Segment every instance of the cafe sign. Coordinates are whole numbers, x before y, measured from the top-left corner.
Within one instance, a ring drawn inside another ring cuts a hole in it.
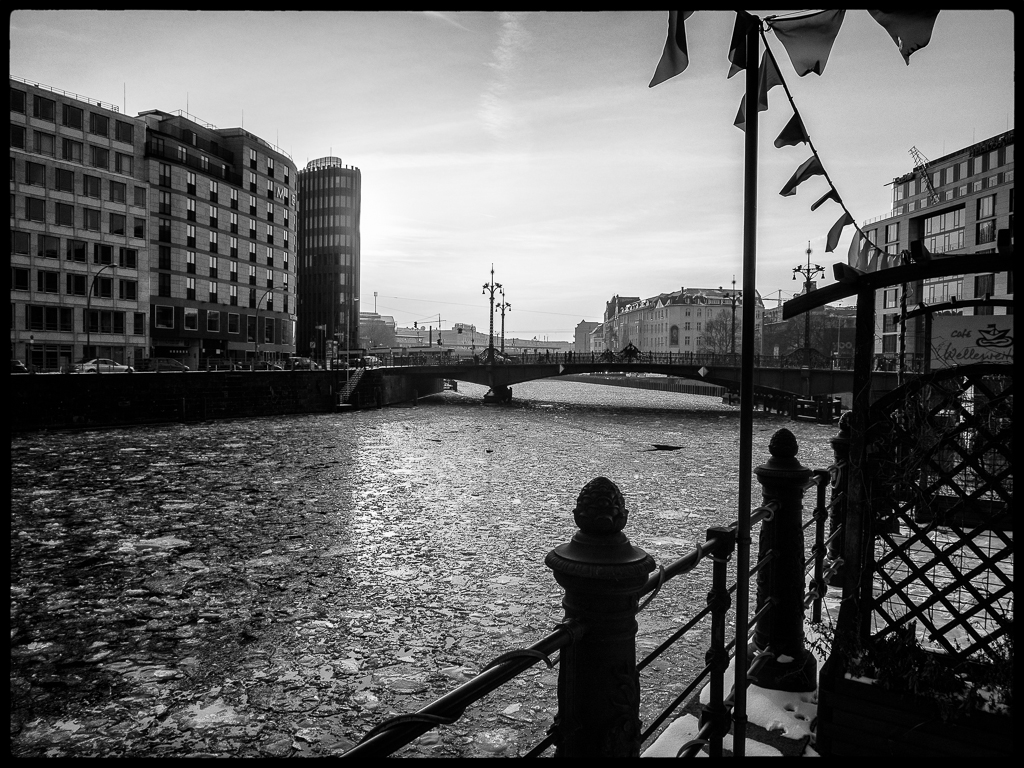
[[[931,370],[975,363],[1000,363],[1013,364],[1013,315],[988,315],[972,316],[950,315],[936,315],[932,317]]]

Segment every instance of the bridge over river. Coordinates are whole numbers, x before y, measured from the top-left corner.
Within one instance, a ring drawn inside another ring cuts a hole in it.
[[[507,358],[495,357],[494,362],[457,360],[426,363],[414,357],[400,358],[376,370],[379,375],[387,377],[405,377],[421,381],[425,379],[466,381],[487,386],[499,397],[516,383],[568,375],[614,373],[649,373],[689,379],[739,391],[741,373],[739,355],[711,355],[642,353],[635,355],[582,355],[570,353],[559,353]],[[813,356],[810,365],[802,365],[792,357],[757,356],[754,365],[754,390],[760,394],[807,397],[853,392],[853,374],[852,359],[829,359]],[[872,375],[871,386],[875,396],[897,387],[897,372],[878,371]]]

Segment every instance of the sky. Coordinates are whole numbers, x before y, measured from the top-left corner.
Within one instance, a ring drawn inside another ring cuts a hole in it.
[[[691,64],[680,76],[649,88],[667,38],[668,11],[588,12],[34,11],[10,13],[10,75],[116,105],[130,116],[149,109],[182,110],[219,128],[242,127],[289,153],[300,170],[313,159],[334,155],[362,172],[360,309],[393,316],[400,326],[466,323],[488,329],[490,275],[504,289],[506,337],[570,340],[579,321],[601,321],[605,303],[614,295],[647,297],[688,287],[742,287],[744,133],[733,124],[743,91],[743,75],[727,78],[734,11],[697,11],[685,22]],[[929,42],[905,63],[887,32],[863,9],[848,12],[822,74],[798,77],[782,45],[770,30],[766,38],[829,177],[858,224],[890,213],[892,179],[913,170],[912,147],[931,160],[1013,128],[1013,14],[1008,11],[941,11]],[[812,213],[809,206],[830,189],[822,176],[811,177],[790,197],[777,194],[811,153],[806,144],[775,149],[773,141],[794,113],[782,88],[770,90],[768,111],[759,113],[756,286],[769,308],[799,292],[803,278],[793,268],[819,264],[818,287],[832,283],[832,263],[844,261],[855,228],[847,226],[834,253],[825,253],[826,235],[843,210],[831,200]],[[761,18],[793,11],[748,11]]]

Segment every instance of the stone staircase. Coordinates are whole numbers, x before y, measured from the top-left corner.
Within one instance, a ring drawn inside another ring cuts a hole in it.
[[[365,371],[360,368],[349,370],[349,377],[347,382],[337,394],[337,407],[342,408],[351,407],[350,399],[352,394],[359,384]]]

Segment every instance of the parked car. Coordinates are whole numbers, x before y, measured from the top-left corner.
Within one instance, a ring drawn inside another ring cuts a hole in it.
[[[189,366],[173,358],[158,357],[141,360],[137,370],[144,371],[190,371]]]
[[[112,360],[100,358],[81,362],[74,367],[74,372],[79,373],[85,372],[100,373],[122,373],[133,372],[134,369],[130,366],[118,363]]]
[[[317,363],[309,358],[303,357],[292,357],[288,362],[288,368],[296,370],[320,370],[321,366]]]
[[[280,371],[285,370],[282,366],[276,363],[268,361],[260,361],[255,364],[255,370],[263,370]]]
[[[12,366],[11,371],[13,373],[29,373],[29,372],[26,366],[22,361],[18,360],[12,360],[11,363]]]

